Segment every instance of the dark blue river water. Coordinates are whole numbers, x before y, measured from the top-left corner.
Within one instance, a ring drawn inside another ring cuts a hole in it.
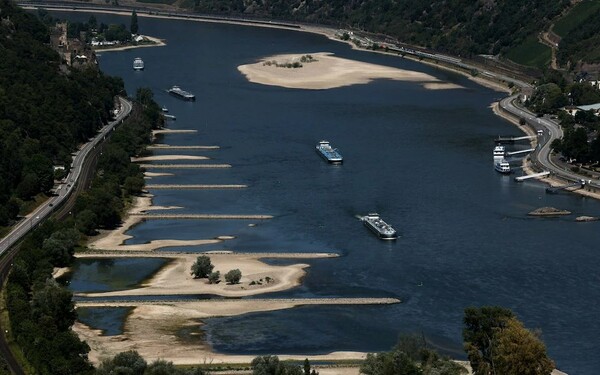
[[[600,367],[598,309],[594,303],[600,299],[599,252],[599,223],[574,223],[576,214],[600,215],[600,202],[570,194],[546,195],[542,184],[536,182],[516,183],[511,177],[498,175],[492,167],[493,138],[500,134],[518,134],[515,128],[492,114],[489,105],[504,94],[478,86],[461,76],[400,58],[352,50],[349,46],[307,33],[182,21],[140,19],[140,32],[166,39],[168,46],[100,54],[101,69],[107,73],[123,77],[130,96],[139,87],[152,87],[156,100],[178,118],[169,125],[170,129],[198,129],[198,134],[166,135],[160,142],[176,145],[220,145],[220,150],[178,152],[212,157],[211,163],[231,163],[233,167],[226,170],[173,170],[174,176],[154,178],[151,183],[182,184],[248,184],[245,190],[209,191],[152,191],[156,205],[177,205],[192,213],[271,214],[276,218],[249,226],[250,221],[203,221],[151,220],[132,229],[130,244],[165,238],[192,239],[231,235],[237,238],[215,246],[197,247],[197,251],[222,249],[251,252],[340,252],[341,258],[309,261],[311,266],[302,286],[273,296],[365,296],[396,296],[404,302],[393,306],[311,307],[206,320],[205,332],[215,350],[230,353],[322,353],[337,350],[379,351],[391,348],[400,333],[418,332],[455,357],[463,357],[461,335],[463,311],[466,306],[499,305],[512,309],[529,328],[539,328],[557,367],[571,374],[595,374]],[[328,90],[295,90],[249,83],[237,70],[237,66],[278,53],[313,53],[322,51],[334,52],[338,56],[429,73],[441,79],[465,86],[462,90],[430,91],[417,84],[382,80],[367,84]],[[402,234],[396,242],[380,242],[354,216],[376,210]],[[345,155],[343,166],[329,166],[315,154],[314,145],[321,139],[327,139]],[[574,215],[558,219],[529,218],[526,213],[543,205],[572,210]],[[182,102],[163,92],[175,83],[196,94],[196,103]],[[130,65],[137,55],[145,61],[147,70],[135,73]],[[99,22],[128,22],[128,18],[100,15]],[[86,15],[68,15],[85,19]]]

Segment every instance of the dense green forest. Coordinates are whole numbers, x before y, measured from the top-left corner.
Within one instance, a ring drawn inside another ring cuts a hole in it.
[[[0,158],[0,225],[5,225],[17,215],[22,205],[39,193],[48,193],[53,186],[54,174],[53,165],[70,166],[72,151],[96,133],[97,129],[109,120],[115,95],[124,93],[122,80],[105,76],[97,68],[72,69],[64,64],[56,53],[48,46],[49,34],[48,28],[34,16],[21,10],[9,1],[0,0]],[[163,118],[150,89],[139,89],[131,116],[112,135],[98,162],[98,169],[90,190],[79,197],[72,214],[65,220],[47,220],[22,241],[4,291],[10,326],[8,333],[21,349],[30,373],[54,375],[65,374],[93,374],[95,370],[87,358],[89,347],[70,329],[76,318],[71,292],[51,278],[53,268],[72,265],[74,252],[86,235],[95,233],[96,229],[113,227],[119,223],[125,207],[133,194],[139,194],[145,183],[140,168],[130,162],[130,157],[139,154],[151,140],[151,129],[163,126]]]
[[[449,52],[455,55],[470,56],[477,54],[494,54],[503,53],[549,25],[550,21],[570,5],[570,0],[547,1],[543,0],[523,0],[519,1],[505,0],[490,1],[486,0],[407,0],[403,1],[381,0],[348,1],[344,0],[317,1],[313,0],[265,0],[258,2],[222,0],[195,0],[195,11],[206,13],[234,13],[289,20],[313,22],[364,30],[376,33],[383,33],[399,39],[403,42]]]
[[[0,103],[0,226],[6,225],[17,216],[24,203],[40,193],[48,193],[53,186],[54,174],[53,166],[69,167],[71,163],[71,153],[83,142],[93,135],[110,117],[110,112],[114,104],[114,96],[122,91],[124,85],[120,79],[108,77],[95,68],[76,70],[63,65],[59,55],[47,46],[49,39],[48,29],[34,16],[21,10],[8,0],[0,0],[0,14],[2,18],[0,25]]]
[[[71,292],[53,280],[51,275],[54,267],[63,267],[72,265],[74,251],[85,235],[95,233],[97,228],[112,228],[120,222],[125,206],[132,195],[140,193],[144,185],[143,176],[138,166],[130,163],[130,157],[139,153],[150,141],[152,129],[163,124],[159,106],[153,101],[150,89],[139,89],[133,114],[113,133],[98,162],[98,169],[90,190],[79,197],[72,215],[61,222],[51,220],[44,223],[23,241],[6,286],[6,299],[10,320],[12,338],[18,343],[28,362],[38,374],[56,375],[65,374],[91,374],[95,372],[87,357],[90,348],[70,329],[76,318]]]
[[[560,41],[557,58],[561,66],[575,67],[581,62],[599,64],[600,62],[600,27],[600,8],[591,13],[585,18],[585,22],[581,22],[578,26],[574,28]]]

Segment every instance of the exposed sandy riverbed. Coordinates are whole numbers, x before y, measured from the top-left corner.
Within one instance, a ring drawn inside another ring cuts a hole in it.
[[[242,65],[237,68],[251,82],[268,85],[300,89],[328,89],[358,84],[365,84],[377,79],[387,79],[422,83],[427,89],[456,89],[462,87],[457,85],[441,81],[433,76],[424,73],[351,60],[334,56],[330,53],[321,52],[319,53],[276,55],[264,58],[253,64]],[[283,64],[297,62],[305,55],[311,55],[316,61],[302,63],[302,67],[296,68],[277,66]]]
[[[175,253],[154,255],[173,260],[139,288],[111,292],[97,293],[84,293],[78,294],[87,297],[139,296],[211,294],[230,297],[240,297],[289,289],[300,284],[300,280],[305,276],[305,269],[310,265],[302,263],[283,266],[269,265],[259,260],[264,257],[287,258],[286,254],[243,254],[228,252],[229,253],[187,254]],[[217,284],[209,284],[207,279],[194,279],[189,271],[199,255],[206,255],[210,257],[211,263],[215,266],[213,271],[221,272],[221,282]],[[224,280],[224,274],[233,269],[239,269],[243,275],[238,285],[228,285]],[[306,258],[310,259],[336,257],[336,254],[320,253],[310,253],[308,254],[293,254],[289,258],[301,259]],[[115,257],[115,254],[100,254],[96,255],[82,254],[86,257]]]
[[[131,236],[124,233],[143,220],[143,215],[128,215],[123,222],[121,226],[111,231],[102,231],[99,235],[92,238],[88,245],[89,249],[100,250],[139,251],[150,251],[165,247],[174,247],[195,246],[208,244],[221,243],[222,239],[172,240],[174,239],[155,240],[145,244],[125,245],[124,242],[133,236]],[[147,195],[142,197],[135,197],[133,205],[128,213],[138,214],[153,210],[170,210],[180,208],[175,206],[168,207],[158,206],[152,206],[151,201],[151,196]]]
[[[230,316],[253,312],[281,310],[304,304],[335,304],[334,300],[325,299],[321,300],[262,300],[241,300],[163,303],[150,305],[140,305],[134,308],[126,321],[123,334],[114,336],[102,336],[100,331],[94,330],[79,322],[75,324],[74,329],[91,347],[89,358],[97,364],[102,358],[113,356],[117,353],[128,350],[136,350],[147,360],[166,359],[177,364],[222,363],[250,363],[254,356],[247,355],[229,355],[214,353],[205,342],[201,329],[202,324],[201,319],[218,316]],[[291,355],[279,354],[279,358],[303,360],[308,357],[314,361],[323,360],[365,359],[366,353],[356,352],[334,352],[326,355]],[[353,304],[361,302],[348,301]],[[339,303],[346,303],[342,299]]]

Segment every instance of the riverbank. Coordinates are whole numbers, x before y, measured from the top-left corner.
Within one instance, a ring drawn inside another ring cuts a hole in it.
[[[98,54],[105,52],[125,51],[126,50],[142,48],[167,46],[164,40],[157,38],[144,35],[139,35],[151,43],[146,43],[131,45],[127,45],[115,47],[101,48],[94,48],[95,52]]]

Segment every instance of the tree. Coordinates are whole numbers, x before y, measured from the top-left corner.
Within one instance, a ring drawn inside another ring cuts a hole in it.
[[[131,17],[131,21],[130,28],[131,34],[137,34],[138,32],[139,27],[138,26],[138,19],[137,14],[135,10],[133,10],[132,13]]]
[[[204,255],[198,256],[196,262],[192,265],[191,270],[191,274],[196,278],[206,278],[213,270],[214,266],[211,262],[210,257]]]
[[[233,269],[226,273],[224,277],[225,277],[225,281],[230,284],[238,284],[242,276],[242,272],[238,269]]]
[[[220,276],[220,272],[218,271],[214,272],[211,272],[208,276],[209,285],[210,284],[215,284],[219,283]]]
[[[553,361],[547,356],[545,346],[538,336],[525,328],[521,322],[514,318],[507,320],[506,327],[496,334],[496,344],[494,352],[494,363],[497,374],[505,375],[548,375],[553,371],[554,365]]]
[[[305,358],[304,365],[303,364],[304,375],[310,375],[310,363],[308,359],[309,358]]]
[[[498,328],[502,328],[506,323],[506,318],[513,318],[514,314],[509,310],[501,307],[493,306],[485,306],[480,308],[470,307],[465,310],[463,335],[464,347],[473,370],[474,374],[479,375],[488,374],[492,373],[493,364],[492,349],[494,335]]]
[[[398,343],[392,351],[375,354],[369,353],[366,358],[361,367],[361,373],[367,375],[395,375],[399,374],[406,375],[459,375],[467,373],[466,369],[449,359],[441,356],[434,351],[426,347],[426,342],[422,337],[414,335],[407,335],[400,338]]]
[[[77,214],[75,222],[76,228],[82,233],[86,235],[91,235],[95,234],[95,232],[97,225],[97,218],[96,214],[92,211],[88,209],[86,209]]]
[[[269,355],[265,356],[261,356],[254,358],[251,364],[253,368],[253,375],[302,375],[303,372],[300,366],[286,363],[284,362],[280,362],[278,356],[272,356]]]
[[[499,307],[489,307],[465,309],[465,327],[463,331],[463,335],[465,342],[465,347],[475,375],[549,375],[554,367],[553,363],[547,356],[545,346],[537,336],[525,328],[510,310]]]
[[[147,363],[137,351],[132,350],[124,352],[121,352],[111,359],[104,360],[97,369],[96,374],[100,375],[119,374],[143,375],[147,367]]]

